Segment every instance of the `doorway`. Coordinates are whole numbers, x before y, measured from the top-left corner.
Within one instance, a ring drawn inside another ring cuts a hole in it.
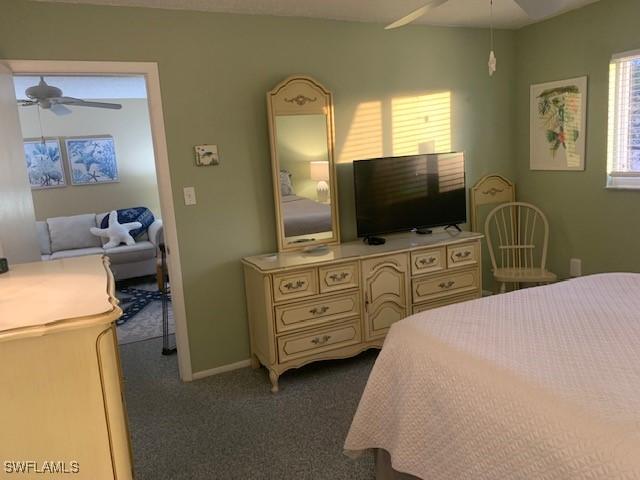
[[[143,102],[147,112],[150,142],[154,157],[157,192],[159,214],[163,224],[163,244],[166,257],[166,266],[171,287],[171,302],[175,327],[175,341],[177,348],[179,375],[183,381],[192,381],[192,374],[188,341],[181,270],[172,191],[170,182],[169,167],[157,65],[153,63],[121,62],[33,61],[7,60],[2,62],[14,76],[25,78],[36,77],[67,78],[78,81],[81,77],[90,77],[115,80],[115,83],[133,85],[137,81],[142,87],[146,97]],[[129,288],[133,303],[138,302],[139,307],[153,295],[144,293],[145,287],[137,288],[122,282],[118,286],[123,289]],[[78,165],[78,178],[64,177],[68,181],[83,181],[82,174],[90,175],[83,180],[96,181],[95,166]],[[44,183],[51,182],[52,189],[59,186],[61,180],[54,174],[52,178],[45,178]],[[34,136],[47,139],[47,132],[41,129],[41,134]],[[64,150],[73,146],[63,139],[67,144],[60,149]],[[107,172],[104,177],[107,181],[114,172]],[[154,290],[147,285],[147,291]],[[97,187],[77,187],[88,189]],[[75,165],[72,161],[69,165]]]

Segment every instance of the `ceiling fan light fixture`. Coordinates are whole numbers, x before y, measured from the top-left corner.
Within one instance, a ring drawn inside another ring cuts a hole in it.
[[[42,109],[50,111],[57,115],[66,115],[73,112],[68,108],[64,105],[72,106],[89,107],[116,110],[122,109],[122,105],[117,103],[112,103],[92,101],[88,101],[76,98],[64,96],[60,88],[47,84],[43,76],[40,76],[39,84],[26,89],[25,94],[28,100],[18,100],[18,104],[22,106],[31,106],[35,105]]]

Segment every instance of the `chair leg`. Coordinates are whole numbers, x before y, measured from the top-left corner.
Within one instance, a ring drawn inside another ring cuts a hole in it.
[[[506,291],[506,283],[504,282],[502,282],[500,290],[500,293],[505,293]]]

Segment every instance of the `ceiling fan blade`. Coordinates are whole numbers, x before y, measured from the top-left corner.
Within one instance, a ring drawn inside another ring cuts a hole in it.
[[[398,28],[406,25],[412,22],[426,14],[430,9],[435,8],[449,0],[432,0],[432,1],[422,7],[421,7],[402,18],[386,26],[385,29],[388,30]]]
[[[73,113],[70,109],[66,107],[62,104],[53,104],[50,108],[50,109],[54,114],[58,116],[62,116],[67,115]]]
[[[20,100],[17,100],[18,105],[26,107],[27,106],[32,106],[37,104],[37,101],[28,100],[22,99],[18,99]]]
[[[534,20],[539,20],[550,16],[558,12],[563,10],[566,6],[564,1],[552,0],[514,0],[530,18]]]
[[[67,105],[98,108],[113,109],[115,110],[123,108],[121,104],[101,102],[87,101],[71,97],[59,97],[51,100],[51,102],[60,105]]]

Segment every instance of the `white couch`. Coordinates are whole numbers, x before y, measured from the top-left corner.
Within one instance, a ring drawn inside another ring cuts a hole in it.
[[[102,239],[90,233],[89,229],[100,225],[107,213],[96,214],[86,214],[64,217],[56,217],[36,222],[42,260],[49,260],[90,255],[106,255],[110,258],[112,271],[116,280],[156,274],[156,259],[158,255],[158,246],[162,241],[163,229],[161,220],[157,219],[149,226],[146,232],[136,239],[135,245],[128,246],[124,245],[106,249],[102,246],[109,239]]]

